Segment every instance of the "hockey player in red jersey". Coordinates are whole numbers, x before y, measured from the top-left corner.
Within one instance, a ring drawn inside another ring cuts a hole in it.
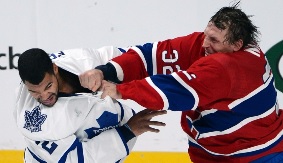
[[[188,135],[189,154],[192,161],[197,163],[220,162],[265,162],[262,160],[276,160],[283,151],[283,116],[277,102],[277,94],[274,84],[274,79],[269,65],[264,54],[258,46],[258,31],[246,14],[238,9],[238,3],[230,7],[223,7],[211,18],[204,32],[195,32],[186,36],[153,43],[148,43],[141,46],[134,46],[122,55],[115,58],[107,64],[98,66],[96,70],[90,70],[80,76],[81,85],[94,91],[100,86],[100,79],[109,80],[118,83],[123,82],[117,85],[103,81],[101,88],[105,94],[117,99],[132,99],[144,107],[156,110],[167,109],[175,111],[183,111],[181,124],[183,129]],[[93,74],[99,74],[94,79]]]

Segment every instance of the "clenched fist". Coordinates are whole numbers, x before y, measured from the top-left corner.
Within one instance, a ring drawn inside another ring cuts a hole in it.
[[[100,90],[101,91],[103,92],[101,96],[101,98],[103,98],[107,96],[107,95],[115,99],[121,99],[122,97],[122,96],[118,91],[116,87],[116,84],[114,83],[103,80],[102,83]]]
[[[93,69],[89,70],[79,75],[79,79],[82,87],[87,88],[90,90],[94,91],[93,92],[97,91],[100,87],[103,79],[104,79],[103,72],[100,70],[96,69]]]

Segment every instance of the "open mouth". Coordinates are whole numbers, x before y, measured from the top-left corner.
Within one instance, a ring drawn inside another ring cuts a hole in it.
[[[205,48],[205,56],[211,55],[210,54]]]
[[[54,95],[51,95],[49,98],[43,101],[42,100],[42,104],[43,104],[47,106],[49,106],[53,105],[55,97]]]
[[[207,56],[215,53],[216,52],[212,49],[205,49],[205,56]]]

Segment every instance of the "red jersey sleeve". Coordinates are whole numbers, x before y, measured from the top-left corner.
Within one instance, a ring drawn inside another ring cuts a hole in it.
[[[156,75],[148,77],[142,80],[133,81],[129,83],[125,84],[121,84],[117,86],[118,91],[122,94],[122,98],[127,99],[131,99],[135,101],[146,108],[158,110],[161,109],[167,109],[180,111],[189,110],[193,110],[199,107],[204,107],[213,103],[218,99],[225,98],[230,90],[230,81],[226,81],[228,77],[225,70],[221,65],[221,64],[214,60],[209,57],[204,57],[191,66],[187,71],[181,71],[173,73],[170,75]]]
[[[196,60],[204,56],[204,51],[202,45],[204,37],[203,33],[198,32],[185,36],[152,43],[147,43],[143,45],[134,46],[130,48],[127,52],[120,56],[113,59],[112,62],[115,62],[114,66],[120,66],[119,69],[123,71],[117,71],[117,76],[123,76],[123,82],[127,82],[138,79],[142,79],[148,76],[159,74],[170,74],[170,73],[188,69]]]

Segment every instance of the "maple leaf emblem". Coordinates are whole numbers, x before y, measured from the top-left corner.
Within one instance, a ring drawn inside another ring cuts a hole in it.
[[[43,124],[47,117],[47,115],[43,114],[41,114],[40,107],[38,106],[34,108],[31,112],[29,111],[25,111],[25,123],[24,128],[25,128],[30,131],[33,132],[37,132],[41,131],[41,125]]]
[[[119,123],[118,114],[114,114],[110,112],[106,111],[104,111],[102,115],[98,118],[97,117],[97,121],[100,127],[92,127],[88,129],[85,130],[85,131],[87,134],[89,139],[93,138],[93,137],[98,135],[102,132],[110,129],[118,127],[120,122]]]
[[[97,117],[97,121],[100,126],[100,128],[103,128],[109,126],[114,126],[118,124],[119,124],[118,118],[118,114],[114,114],[110,112],[106,111],[104,111],[102,115],[98,118]]]

